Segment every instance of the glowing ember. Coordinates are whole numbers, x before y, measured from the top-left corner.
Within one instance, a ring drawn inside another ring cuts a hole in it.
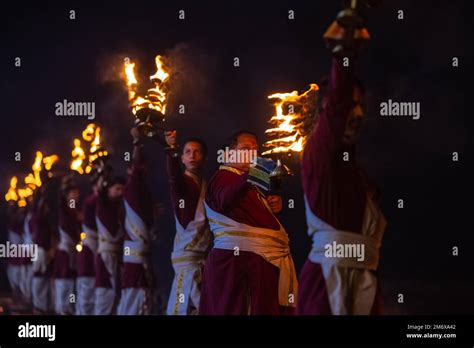
[[[10,180],[10,186],[6,194],[5,195],[5,200],[8,201],[18,201],[19,198],[17,192],[17,186],[18,180],[16,176],[13,176]]]
[[[24,188],[20,188],[17,190],[19,199],[18,201],[18,205],[19,207],[23,207],[27,205],[26,197],[27,198],[31,196],[32,196],[34,191],[30,187],[26,187]]]
[[[141,109],[148,108],[159,112],[164,115],[166,110],[166,101],[165,82],[169,79],[169,75],[165,69],[162,56],[158,55],[155,58],[155,62],[157,69],[156,73],[150,76],[150,80],[155,86],[149,89],[144,97],[138,95],[137,91],[138,83],[135,73],[135,63],[131,62],[128,58],[125,59],[124,64],[124,68],[129,99],[130,106],[134,115]]]
[[[316,100],[315,93],[320,88],[315,84],[311,84],[310,89],[300,95],[295,91],[288,93],[276,93],[268,96],[276,110],[276,115],[272,116],[269,122],[276,127],[265,130],[265,133],[274,138],[266,142],[264,146],[270,149],[262,153],[263,155],[278,153],[300,152],[303,150],[306,136],[304,126],[304,118],[312,97]]]

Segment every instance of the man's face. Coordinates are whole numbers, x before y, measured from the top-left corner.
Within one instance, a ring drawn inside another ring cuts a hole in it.
[[[365,115],[365,108],[363,104],[363,95],[359,87],[355,87],[353,94],[353,107],[346,121],[345,131],[343,137],[343,143],[347,145],[353,144],[356,140],[359,133],[361,127],[362,121]]]
[[[255,136],[250,134],[240,134],[237,140],[237,143],[234,150],[239,150],[248,152],[248,156],[243,156],[241,157],[249,160],[246,162],[233,164],[233,167],[243,171],[248,171],[252,162],[252,158],[255,158],[251,156],[250,157],[250,153],[258,151],[258,145],[257,140]]]
[[[184,147],[181,157],[182,162],[185,166],[186,170],[192,173],[199,173],[203,165],[204,160],[204,156],[201,145],[196,142],[187,142]]]
[[[112,201],[116,201],[122,198],[123,195],[124,185],[118,183],[109,187],[107,192],[108,194],[108,198]]]
[[[79,201],[80,197],[80,193],[79,189],[75,188],[76,189],[71,189],[67,194],[67,199],[69,203],[72,199],[73,200],[77,203]]]

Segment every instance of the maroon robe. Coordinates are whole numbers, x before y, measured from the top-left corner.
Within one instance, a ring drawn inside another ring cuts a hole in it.
[[[228,250],[213,248],[210,252],[205,264],[202,281],[200,310],[200,314],[209,315],[243,315],[248,313],[248,294],[247,289],[250,289],[251,297],[251,314],[256,315],[262,314],[273,315],[278,315],[287,310],[291,311],[279,305],[278,291],[279,277],[279,269],[254,252],[240,251],[239,256],[235,256],[233,250]],[[256,188],[247,182],[247,173],[240,175],[227,170],[219,169],[208,183],[206,202],[211,209],[238,222],[257,227],[279,230],[280,226],[277,220],[267,209],[263,203]]]
[[[354,146],[344,145],[342,141],[347,118],[353,106],[354,72],[352,67],[343,67],[340,61],[333,58],[327,93],[327,101],[316,126],[313,130],[305,146],[302,159],[302,180],[304,192],[311,211],[319,218],[338,230],[349,231],[360,234],[362,227],[366,205],[366,190],[375,190],[370,185],[365,175],[356,163]],[[325,281],[320,264],[307,260],[300,273],[299,281],[298,314],[331,314]],[[378,288],[372,311],[378,314],[381,310],[381,294]],[[349,152],[349,161],[343,161],[343,152]]]
[[[9,217],[8,226],[8,230],[11,232],[15,233],[18,237],[18,239],[22,241],[23,240],[24,218],[20,213],[16,212]],[[22,258],[18,257],[9,257],[7,262],[13,266],[19,266],[23,264],[23,262]]]
[[[146,180],[146,165],[143,153],[143,149],[139,148],[133,160],[132,172],[127,181],[124,191],[124,199],[130,206],[141,218],[145,223],[148,229],[151,229],[153,221],[153,206],[151,193]],[[146,288],[154,286],[147,280],[146,271],[143,264],[132,263],[124,262],[123,266],[122,281],[122,288]],[[126,232],[124,238],[126,240],[133,240]]]
[[[80,240],[81,224],[77,210],[73,208],[70,208],[65,198],[61,198],[59,208],[59,225],[77,246]],[[71,279],[75,278],[77,274],[76,269],[70,266],[71,257],[76,257],[70,255],[65,251],[58,249],[55,256],[53,275],[54,278],[64,278]]]
[[[31,229],[33,242],[43,249],[48,255],[53,245],[53,230],[51,226],[49,221],[48,216],[45,205],[44,205],[34,212],[31,221]],[[38,271],[34,273],[34,277],[48,277],[52,274],[53,268],[53,264],[52,262],[48,264],[45,274]]]
[[[77,260],[77,277],[95,277],[95,254],[88,245],[83,244],[82,252],[78,253]],[[96,212],[97,196],[95,193],[91,193],[84,201],[83,210],[83,216],[84,220],[83,223],[89,228],[97,232],[96,217]]]
[[[199,183],[190,176],[186,174],[181,168],[179,156],[174,157],[170,154],[167,154],[167,170],[169,178],[170,192],[175,215],[177,219],[183,228],[186,228],[190,221],[194,220],[195,214],[201,191],[201,187]],[[180,200],[183,199],[185,203],[184,207],[180,207]]]
[[[108,230],[112,236],[117,236],[122,233],[121,225],[122,217],[122,199],[115,202],[108,200],[106,196],[107,192],[104,191],[99,194],[96,207],[96,216]],[[96,287],[109,288],[113,288],[110,279],[110,275],[99,253],[95,257],[95,269]],[[117,281],[117,285],[121,283]]]

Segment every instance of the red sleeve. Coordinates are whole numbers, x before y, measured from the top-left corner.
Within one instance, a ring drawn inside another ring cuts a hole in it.
[[[321,179],[323,174],[333,177],[331,172],[334,168],[333,163],[341,155],[342,141],[346,120],[352,106],[354,78],[353,67],[343,67],[339,59],[333,58],[329,80],[329,84],[326,96],[326,102],[323,110],[305,146],[302,158],[302,175],[304,191],[310,202],[314,204],[317,193],[317,186],[329,183],[323,183]]]
[[[244,196],[249,189],[251,189],[251,185],[247,181],[248,173],[245,173],[239,176],[227,172],[223,170],[219,170],[210,181],[208,188],[207,201],[211,209],[220,212],[226,212],[231,206],[234,203]]]
[[[354,80],[354,74],[353,63],[348,67],[343,67],[340,59],[333,58],[326,97],[326,102],[317,124],[314,128],[306,144],[303,155],[303,161],[311,161],[313,164],[316,157],[325,157],[329,159],[336,155],[341,145],[346,123],[347,117],[352,107]]]

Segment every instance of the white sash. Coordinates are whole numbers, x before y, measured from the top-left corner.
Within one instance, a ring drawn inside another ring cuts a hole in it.
[[[98,253],[102,259],[105,266],[109,274],[109,278],[112,284],[112,288],[116,288],[118,286],[117,281],[118,270],[119,264],[119,257],[121,245],[122,234],[120,232],[114,237],[103,224],[98,216],[96,216],[96,222],[98,229]]]
[[[126,212],[125,219],[125,230],[132,240],[124,240],[124,246],[123,261],[129,263],[144,264],[146,255],[150,252],[150,239],[147,227],[143,220],[132,208],[124,198],[125,212]]]
[[[177,252],[181,250],[190,251],[205,252],[208,250],[212,237],[207,220],[204,203],[206,192],[206,183],[203,181],[201,185],[201,190],[196,209],[194,219],[188,223],[185,229],[179,222],[175,215],[176,227],[176,234],[174,243],[173,252]]]
[[[283,226],[278,222],[280,226],[280,230],[275,230],[256,227],[237,222],[213,210],[206,204],[205,206],[210,226],[215,238],[214,241],[214,248],[233,250],[236,246],[240,250],[253,252],[261,256],[268,262],[278,267],[280,271],[279,280],[279,303],[283,306],[296,306],[297,300],[297,279],[293,261],[290,253],[288,236]]]
[[[326,283],[331,310],[334,315],[359,314],[368,315],[371,311],[375,297],[377,286],[377,279],[371,271],[377,269],[379,260],[379,251],[386,224],[385,219],[380,210],[374,203],[368,195],[362,231],[362,235],[346,231],[337,230],[333,227],[317,217],[311,210],[305,196],[306,216],[309,236],[313,239],[312,249],[308,257],[312,262],[320,264]],[[363,260],[348,256],[328,257],[324,254],[328,247],[335,244],[342,245],[363,245],[365,251]]]

